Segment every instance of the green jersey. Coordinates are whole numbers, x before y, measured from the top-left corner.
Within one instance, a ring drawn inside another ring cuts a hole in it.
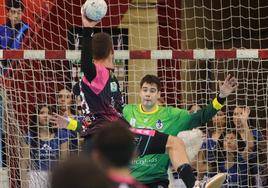
[[[152,112],[144,112],[141,107],[141,105],[127,105],[124,107],[123,114],[125,118],[130,124],[132,127],[139,128],[143,128],[152,129],[171,135],[175,136],[181,131],[188,130],[196,127],[210,120],[217,112],[211,103],[205,108],[197,112],[198,113],[189,114],[187,110],[171,107],[167,107],[157,106],[156,110]],[[153,154],[140,157],[132,162],[131,168],[131,172],[134,177],[139,181],[145,183],[150,183],[159,181],[168,178],[167,171],[169,164],[169,158],[167,154]]]

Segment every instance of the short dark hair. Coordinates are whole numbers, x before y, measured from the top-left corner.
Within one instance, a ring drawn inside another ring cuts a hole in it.
[[[135,151],[134,136],[130,130],[128,128],[128,124],[123,122],[123,120],[119,120],[121,121],[116,121],[108,124],[103,127],[98,131],[97,132],[93,138],[93,150],[99,154],[100,158],[104,160],[104,164],[105,162],[112,167],[127,167],[131,161],[133,157],[134,151]]]
[[[78,157],[72,158],[59,164],[52,172],[51,180],[50,185],[51,183],[51,188],[110,188],[111,183],[105,171],[99,166],[95,162],[94,163],[92,158],[83,156],[84,157]]]
[[[40,140],[38,128],[38,115],[39,115],[42,108],[44,107],[48,108],[50,114],[51,113],[55,110],[49,105],[47,104],[37,104],[32,114],[31,116],[30,114],[29,122],[30,120],[29,132],[31,136],[32,139],[33,137],[33,141],[31,142],[29,142],[29,144],[31,148],[35,148],[39,147],[38,142],[39,144]],[[58,133],[58,129],[51,125],[51,123],[49,123],[49,132],[52,133]]]
[[[162,90],[161,89],[161,84],[160,80],[157,76],[153,75],[145,75],[140,82],[140,87],[141,89],[144,83],[152,84],[156,84],[157,86],[158,91]]]
[[[102,32],[94,34],[92,41],[92,49],[93,59],[94,59],[98,60],[107,58],[110,54],[110,53],[113,49],[112,40],[110,35],[106,33]]]
[[[24,5],[22,1],[23,0],[7,0],[6,2],[6,6],[7,10],[11,9],[12,8],[22,8],[20,9],[24,10]]]

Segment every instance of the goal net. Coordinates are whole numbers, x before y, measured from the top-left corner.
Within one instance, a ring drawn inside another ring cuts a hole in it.
[[[223,80],[229,74],[233,75],[238,78],[239,85],[237,91],[227,99],[226,106],[223,110],[224,115],[218,117],[204,126],[204,143],[198,155],[197,161],[193,162],[199,178],[201,179],[214,173],[221,172],[227,169],[228,175],[227,186],[235,185],[240,186],[265,187],[268,183],[266,131],[268,127],[268,49],[268,2],[259,0],[231,1],[212,0],[208,1],[178,0],[108,0],[108,14],[97,27],[96,32],[102,31],[110,33],[112,37],[115,51],[115,73],[120,83],[126,103],[139,103],[139,81],[145,74],[154,74],[160,76],[162,86],[160,104],[188,109],[191,105],[196,104],[202,107],[210,103],[219,91],[218,80]],[[1,66],[0,95],[0,184],[6,187],[42,187],[48,174],[46,167],[63,158],[66,154],[74,155],[79,152],[82,140],[77,134],[69,132],[60,133],[56,130],[53,134],[45,134],[49,129],[42,128],[42,136],[37,127],[37,120],[40,115],[40,109],[45,106],[50,110],[63,115],[74,116],[80,116],[79,99],[72,91],[75,84],[81,76],[80,69],[81,22],[80,9],[85,0],[23,0],[25,9],[22,20],[30,26],[19,49],[9,46],[4,48],[2,43],[0,51]],[[235,151],[222,153],[227,149],[223,146],[227,139],[225,134],[220,137],[214,136],[226,130],[219,126],[223,122],[230,132],[229,126],[233,124],[233,114],[239,116],[240,110],[250,107],[250,114],[248,119],[249,131],[245,133],[245,129],[241,127],[235,131],[235,144],[237,144]],[[51,153],[51,145],[44,143],[51,135],[61,137],[63,133],[67,141],[62,141],[57,152]],[[0,0],[0,23],[5,24],[8,12],[5,6],[5,0]],[[178,182],[170,171],[171,187],[178,187]],[[45,156],[50,156],[46,164],[40,164],[40,159]],[[210,137],[217,141],[218,145],[213,145]],[[0,43],[3,37],[11,37],[0,33]],[[244,146],[239,147],[243,140]]]

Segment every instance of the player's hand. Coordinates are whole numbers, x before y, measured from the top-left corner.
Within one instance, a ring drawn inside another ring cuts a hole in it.
[[[236,78],[231,76],[230,74],[229,74],[224,81],[219,81],[219,86],[220,92],[219,97],[224,98],[228,97],[231,93],[235,91],[238,86],[238,82]]]
[[[94,21],[87,18],[84,13],[84,8],[82,5],[81,10],[82,23],[83,27],[91,27],[92,28],[96,26],[100,21]]]
[[[55,126],[59,128],[66,128],[68,126],[70,118],[59,115],[60,114],[53,113],[53,116],[50,117],[50,122]]]

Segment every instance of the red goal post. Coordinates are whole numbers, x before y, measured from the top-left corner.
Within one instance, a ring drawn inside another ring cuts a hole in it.
[[[197,49],[193,50],[130,50],[114,50],[114,59],[131,60],[139,59],[148,60],[180,60],[184,59],[189,60],[195,60],[218,59],[268,59],[268,49],[215,49]],[[28,60],[76,60],[80,59],[80,50],[0,50],[0,60],[12,59],[13,60],[19,60],[23,59]]]

